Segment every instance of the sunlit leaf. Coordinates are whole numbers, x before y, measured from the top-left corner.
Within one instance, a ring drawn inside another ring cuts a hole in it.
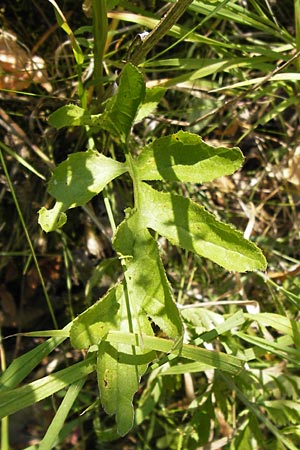
[[[120,307],[119,302],[124,290],[119,286],[111,289],[105,296],[74,319],[70,332],[70,338],[72,346],[79,349],[89,348],[90,346],[99,344],[103,338],[105,338],[110,329],[114,329],[117,328],[117,314]]]
[[[265,326],[269,326],[273,328],[283,334],[293,337],[294,341],[297,346],[300,346],[300,324],[295,319],[284,316],[279,314],[271,313],[262,313],[258,314],[245,314],[245,316],[251,320],[255,320],[259,324],[261,324]]]
[[[34,368],[38,366],[44,358],[63,342],[67,337],[54,337],[49,339],[23,355],[13,360],[9,366],[2,374],[0,378],[0,391],[14,388],[26,378]],[[64,329],[67,333],[70,327],[69,325],[68,325]]]
[[[246,335],[248,334],[241,332],[234,333],[243,340],[251,344],[256,346],[260,349],[264,350],[263,354],[269,352],[277,355],[292,362],[298,367],[300,366],[299,357],[299,350],[294,348],[293,347],[294,343],[292,338],[289,336],[284,336],[276,340],[278,341],[265,340],[267,339],[255,336]],[[247,349],[245,353],[247,356],[247,352],[251,349]]]
[[[53,208],[48,210],[44,207],[41,208],[38,213],[39,215],[38,222],[42,229],[46,232],[54,231],[60,228],[65,224],[67,220],[67,216],[63,211],[63,204],[57,201]]]
[[[121,142],[125,142],[128,136],[137,113],[138,108],[144,97],[145,93],[145,84],[143,76],[139,70],[132,64],[129,63],[125,65],[120,78],[120,84],[116,94],[111,98],[107,104],[104,112],[100,119],[99,125],[115,136],[121,138]]]
[[[158,139],[143,149],[143,150],[135,162],[137,168],[136,173],[140,180],[156,180],[179,181],[197,183],[207,182],[221,176],[231,174],[241,166],[244,159],[242,153],[238,148],[214,147],[205,143],[198,135],[181,131],[178,133]]]
[[[135,393],[138,389],[140,378],[147,368],[148,363],[155,358],[155,353],[145,346],[141,345],[134,346],[125,342],[113,343],[104,342],[108,332],[115,330],[122,332],[142,332],[151,336],[153,334],[151,325],[143,311],[135,308],[134,302],[135,298],[130,299],[126,286],[123,282],[109,291],[101,300],[77,317],[74,321],[70,333],[71,344],[77,348],[86,348],[94,344],[99,344],[97,368],[98,383],[103,407],[108,414],[116,414],[117,429],[120,435],[126,434],[133,425],[133,411],[132,400]]]
[[[45,231],[52,231],[63,226],[66,221],[66,216],[64,213],[67,209],[83,205],[96,195],[101,192],[106,185],[115,178],[122,174],[127,170],[125,164],[116,161],[94,151],[89,151],[85,152],[80,152],[72,154],[55,169],[48,186],[48,192],[58,201],[51,210],[41,209],[39,213],[39,223]]]
[[[62,107],[58,109],[50,115],[48,121],[50,125],[58,129],[65,127],[72,126],[79,126],[85,124],[85,116],[88,120],[89,116],[84,109],[78,106],[73,104],[69,104]]]
[[[48,186],[48,191],[57,201],[62,202],[65,209],[83,205],[86,203],[94,196],[103,190],[104,187],[111,181],[122,174],[126,171],[126,165],[104,156],[104,155],[94,151],[88,151],[86,152],[79,152],[72,154],[55,169]]]
[[[122,333],[115,331],[113,331],[108,334],[107,341],[113,344],[116,343],[125,343],[136,346],[142,344],[149,349],[155,350],[160,352],[169,353],[183,357],[193,361],[196,361],[232,374],[236,374],[241,371],[244,365],[244,360],[234,356],[220,352],[208,350],[194,345],[184,344],[179,347],[174,347],[174,341],[169,339],[160,338],[148,335],[143,335],[142,338],[137,334],[126,333]]]
[[[0,393],[0,402],[1,406],[0,411],[0,418],[4,417],[38,402],[69,386],[71,384],[85,377],[96,369],[96,360],[94,356],[91,356],[84,360],[58,372],[44,377],[26,385],[15,389],[11,389]]]
[[[113,244],[115,248],[122,256],[126,258],[126,278],[129,295],[136,307],[142,310],[145,314],[149,315],[156,324],[170,337],[175,338],[179,338],[182,333],[182,325],[172,292],[163,267],[156,242],[146,228],[140,226],[139,212],[135,212],[132,216],[126,219],[119,227]]]
[[[232,270],[240,272],[251,270],[264,270],[266,266],[266,261],[260,249],[254,244],[243,237],[242,233],[230,226],[219,221],[202,207],[187,198],[175,194],[158,192],[145,183],[140,183],[138,188],[139,190],[139,203],[141,207],[141,214],[143,218],[145,226],[149,227],[168,239],[172,243],[192,252],[210,259],[228,270]]]
[[[165,89],[161,87],[155,87],[153,88],[148,88],[146,91],[145,97],[143,102],[139,107],[137,115],[135,119],[135,123],[139,122],[149,115],[153,113],[158,105],[163,96],[165,92]]]
[[[282,426],[294,424],[299,424],[300,418],[300,403],[292,400],[281,399],[279,400],[268,400],[261,402],[264,409],[265,408],[269,416],[278,426]]]

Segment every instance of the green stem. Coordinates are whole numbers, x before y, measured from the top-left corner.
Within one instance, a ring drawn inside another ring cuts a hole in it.
[[[103,191],[103,195],[104,203],[108,217],[113,234],[114,235],[117,229],[112,210],[110,202],[108,197],[106,188],[104,188]]]
[[[120,259],[121,265],[124,276],[124,292],[128,324],[129,331],[132,333],[135,333],[133,321],[133,317],[135,317],[137,322],[138,329],[141,341],[143,343],[142,333],[142,329],[139,321],[138,312],[135,306],[131,301],[128,289],[127,266],[126,259],[122,258]],[[126,161],[128,165],[128,171],[131,176],[133,181],[134,191],[134,195],[135,207],[138,198],[137,194],[134,170],[134,168],[131,155],[128,147],[128,143],[126,143],[123,148],[126,157]],[[114,235],[117,229],[113,215],[109,199],[107,195],[106,189],[104,189],[103,192],[104,203],[111,227]],[[136,350],[133,345],[132,350],[133,354],[136,354]]]
[[[55,328],[58,329],[58,326],[55,315],[45,284],[38,262],[36,254],[31,240],[28,232],[22,212],[17,198],[14,189],[12,182],[9,175],[3,155],[0,148],[0,159],[3,169],[5,175],[11,192],[20,221],[24,231],[25,236],[29,246],[36,268],[39,279],[40,280],[43,292],[46,299],[50,314],[51,314],[52,320]]]
[[[137,183],[137,176],[136,178],[134,163],[131,155],[128,151],[126,154],[125,152],[126,158],[126,162],[128,167],[128,171],[130,176],[132,180],[133,186],[134,208],[138,210],[139,208],[139,199]]]
[[[176,23],[186,10],[193,0],[177,0],[170,8],[166,14],[159,22],[155,28],[151,31],[133,55],[131,61],[133,64],[138,65],[142,62],[148,53],[169,31]]]
[[[94,51],[94,79],[96,90],[96,95],[99,100],[102,97],[104,92],[103,83],[103,60],[107,37],[107,31],[108,27],[107,18],[107,9],[106,0],[92,0],[93,18]]]

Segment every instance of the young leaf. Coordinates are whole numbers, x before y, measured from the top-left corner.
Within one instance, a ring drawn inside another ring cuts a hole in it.
[[[52,209],[48,210],[44,207],[41,208],[38,213],[39,214],[38,221],[39,224],[44,231],[48,233],[48,232],[56,230],[60,228],[65,224],[67,220],[67,216],[63,211],[63,205],[61,202],[57,202]]]
[[[65,209],[83,205],[89,201],[92,197],[101,192],[106,185],[115,178],[121,175],[127,170],[125,164],[118,162],[99,153],[91,150],[84,152],[79,152],[72,154],[55,169],[48,186],[48,191],[58,202],[62,202]]]
[[[138,108],[144,97],[145,93],[145,84],[143,76],[139,70],[132,64],[130,63],[125,65],[120,78],[120,84],[116,95],[110,99],[106,106],[105,111],[99,119],[99,125],[115,136],[120,137],[122,142],[125,143],[128,136],[137,113]]]
[[[149,315],[156,324],[170,337],[176,339],[180,338],[182,334],[182,324],[173,296],[172,291],[166,276],[160,257],[157,245],[155,241],[147,229],[140,226],[140,221],[139,212],[134,212],[131,216],[125,219],[118,228],[113,244],[115,249],[123,256],[127,258],[126,267],[126,280],[130,298],[135,302],[135,307],[142,310],[145,314]]]
[[[177,181],[197,183],[207,182],[224,175],[232,174],[236,170],[242,165],[244,158],[239,148],[214,147],[205,143],[199,136],[188,132],[179,131],[178,133],[160,138],[144,148],[136,160],[136,175],[141,180],[158,180]]]
[[[39,223],[46,232],[52,231],[61,227],[66,221],[66,216],[64,213],[67,209],[83,205],[96,195],[101,192],[106,185],[115,178],[124,173],[127,169],[125,164],[116,161],[94,151],[88,151],[86,152],[79,152],[71,155],[55,169],[48,187],[49,192],[57,201],[54,207],[50,211],[43,208],[39,211]]]
[[[65,127],[85,125],[87,120],[91,120],[88,118],[90,117],[88,113],[86,113],[84,109],[78,106],[73,104],[69,104],[62,107],[58,109],[49,116],[48,123],[52,126],[58,129]]]
[[[144,225],[156,231],[161,235],[166,237],[170,242],[192,252],[210,259],[226,269],[241,272],[253,270],[264,270],[266,266],[266,261],[260,249],[254,244],[243,237],[242,233],[236,230],[232,227],[219,221],[202,207],[193,202],[189,199],[175,194],[159,192],[142,182],[138,184],[139,203],[141,210],[141,216],[143,217]]]
[[[147,87],[144,100],[139,109],[137,115],[135,119],[135,123],[137,123],[141,121],[146,117],[153,113],[157,107],[157,106],[162,98],[166,90],[167,89],[157,86],[158,87],[148,88]]]

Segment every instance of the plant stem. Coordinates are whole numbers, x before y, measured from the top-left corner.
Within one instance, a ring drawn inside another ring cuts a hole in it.
[[[172,27],[179,19],[186,10],[193,0],[177,0],[170,8],[163,18],[161,19],[157,25],[148,35],[143,41],[131,58],[131,62],[136,65],[139,65],[144,59],[148,53],[168,32]]]
[[[17,198],[15,192],[14,187],[8,172],[7,168],[1,149],[0,150],[0,161],[10,189],[20,221],[24,231],[24,233],[30,249],[32,257],[34,261],[39,279],[41,283],[42,288],[49,310],[55,328],[58,329],[58,326],[55,314],[47,291],[44,280],[42,275],[34,248],[28,232],[24,218]]]
[[[110,202],[108,197],[106,188],[104,188],[103,191],[103,195],[104,203],[108,217],[113,234],[114,235],[117,229],[113,214]]]
[[[92,0],[93,18],[93,23],[94,45],[94,79],[96,91],[96,95],[99,100],[102,97],[104,92],[103,83],[103,60],[105,48],[107,37],[107,30],[108,26],[107,21],[107,11],[106,0]]]

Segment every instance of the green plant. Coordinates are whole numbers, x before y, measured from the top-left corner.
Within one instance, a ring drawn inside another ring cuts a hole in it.
[[[192,81],[225,68],[233,69],[241,76],[237,69],[244,66],[268,71],[276,53],[262,45],[244,46],[244,51],[265,53],[266,60],[249,57],[237,60],[236,56],[216,62],[214,57],[209,60],[142,60],[155,41],[148,40],[144,50],[129,57],[132,61],[125,64],[118,62],[121,72],[114,80],[118,86],[116,94],[111,96],[102,68],[106,36],[106,2],[94,2],[95,75],[91,84],[95,86],[96,98],[94,104],[88,105],[86,92],[81,82],[83,54],[77,41],[54,1],[59,22],[72,40],[79,82],[78,91],[80,106],[72,104],[63,107],[50,116],[49,124],[57,128],[80,126],[88,135],[88,149],[71,155],[55,169],[50,181],[48,192],[57,200],[52,210],[40,209],[39,223],[46,232],[58,230],[66,223],[68,210],[85,204],[102,191],[113,234],[112,245],[119,258],[122,280],[108,291],[103,298],[81,314],[63,330],[45,332],[51,339],[12,363],[1,378],[1,415],[7,415],[69,386],[66,396],[41,444],[41,448],[50,448],[57,439],[57,430],[62,429],[65,419],[89,374],[96,372],[103,406],[108,414],[116,414],[118,435],[125,435],[132,426],[138,427],[154,412],[163,393],[161,378],[218,369],[213,384],[196,398],[189,408],[190,424],[178,426],[182,437],[171,435],[177,425],[175,420],[166,427],[166,437],[159,442],[167,448],[193,448],[208,440],[215,399],[225,416],[230,407],[222,390],[235,392],[243,408],[243,416],[231,444],[241,449],[251,444],[254,435],[257,442],[262,441],[258,420],[287,448],[295,448],[261,412],[260,407],[267,410],[270,418],[276,420],[279,403],[263,394],[264,385],[258,372],[252,366],[243,371],[245,362],[268,366],[262,358],[268,352],[285,359],[298,368],[296,352],[292,347],[297,341],[298,327],[292,319],[292,331],[287,318],[282,324],[282,316],[247,315],[240,312],[223,317],[206,311],[184,310],[180,312],[161,260],[157,236],[163,236],[176,246],[194,254],[206,257],[230,271],[264,270],[266,262],[260,250],[233,228],[221,222],[187,196],[179,195],[178,185],[203,183],[233,172],[243,164],[243,156],[238,148],[213,147],[205,143],[198,135],[181,131],[155,139],[146,145],[135,139],[140,122],[156,108],[164,92],[162,88],[146,89],[143,73],[131,62],[140,63],[142,70],[151,71],[154,63],[165,68],[171,64],[196,69],[168,82],[167,86],[184,81]],[[19,388],[15,388],[48,354],[70,336],[73,348],[89,349],[86,360]],[[253,25],[279,39],[278,30],[262,15],[246,12],[233,2],[223,1],[217,5],[194,2],[193,8],[204,8],[207,17],[227,18]],[[126,178],[132,185],[132,199],[127,206],[124,219],[118,225],[109,201],[108,189],[113,189],[118,177]],[[290,417],[296,425],[298,405],[288,398],[284,404],[284,418],[281,425],[286,426]],[[134,419],[132,401],[143,374],[149,375],[142,395],[138,400]],[[265,327],[271,327],[289,337],[269,343],[266,338]],[[208,44],[227,51],[239,51],[238,45],[212,40]],[[261,328],[262,337],[254,336],[250,325],[254,320]],[[200,36],[179,28],[182,37],[206,40]],[[209,351],[203,346],[216,340],[221,350]],[[190,329],[189,344],[183,343],[183,324]],[[283,376],[281,391],[290,396],[287,379]],[[297,433],[296,426],[284,429],[284,434]],[[247,95],[253,95],[260,86],[250,79],[256,89],[247,91]],[[105,146],[109,139],[114,143],[112,152]],[[162,331],[169,339],[160,337],[152,329]],[[196,425],[199,420],[205,422],[205,431]],[[230,89],[244,87],[246,81]],[[117,438],[112,427],[110,438]],[[277,107],[265,121],[279,111]],[[243,348],[242,342],[254,347]],[[287,41],[290,35],[282,34]],[[101,439],[106,439],[102,430]],[[248,395],[255,400],[249,402]]]
[[[48,188],[50,194],[57,200],[52,210],[40,209],[39,222],[45,231],[54,231],[66,222],[65,210],[83,205],[100,192],[115,178],[128,172],[133,184],[134,206],[127,209],[124,221],[116,228],[110,208],[108,212],[114,234],[113,245],[119,256],[124,275],[123,281],[114,287],[98,302],[74,320],[70,332],[71,343],[76,348],[87,348],[94,345],[98,345],[97,368],[98,381],[102,403],[108,414],[116,413],[119,434],[125,435],[133,424],[132,399],[138,388],[139,380],[150,362],[156,358],[154,348],[148,347],[146,338],[152,337],[153,333],[149,318],[173,340],[173,350],[181,352],[182,324],[159,254],[158,246],[149,229],[168,239],[175,245],[209,258],[229,270],[244,271],[265,269],[266,262],[260,250],[252,243],[244,239],[241,233],[220,222],[203,208],[187,198],[168,192],[163,192],[153,188],[146,181],[170,181],[200,183],[234,172],[244,160],[239,149],[214,148],[206,144],[196,135],[180,131],[174,135],[161,137],[137,152],[130,139],[130,131],[143,105],[145,94],[145,84],[141,73],[132,63],[127,63],[122,70],[117,93],[106,104],[103,113],[94,115],[75,105],[66,105],[51,115],[49,123],[57,128],[68,126],[85,126],[104,129],[117,139],[125,157],[124,163],[105,156],[92,149],[71,155],[55,169]],[[135,337],[134,346],[118,341],[112,344],[114,333],[129,333]],[[111,340],[106,339],[111,334]]]

